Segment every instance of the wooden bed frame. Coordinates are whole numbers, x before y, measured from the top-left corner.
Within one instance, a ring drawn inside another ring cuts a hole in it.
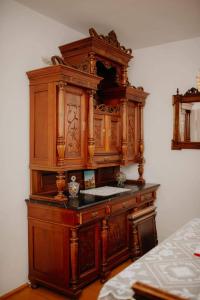
[[[132,287],[134,291],[134,299],[139,300],[184,300],[188,298],[183,298],[179,296],[174,295],[158,288],[153,287],[147,284],[142,283],[140,282],[136,282]]]

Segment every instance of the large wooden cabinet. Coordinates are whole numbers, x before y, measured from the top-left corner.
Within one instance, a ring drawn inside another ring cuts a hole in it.
[[[154,202],[158,185],[146,185],[143,175],[144,153],[143,128],[143,110],[147,94],[142,87],[136,88],[129,83],[127,73],[128,63],[132,57],[131,50],[121,46],[117,39],[116,35],[112,30],[107,36],[99,35],[94,29],[90,29],[90,37],[59,47],[63,56],[52,56],[52,65],[40,69],[27,72],[30,83],[30,176],[31,185],[30,198],[27,202],[28,208],[29,238],[29,276],[32,286],[39,284],[46,285],[66,294],[71,297],[77,297],[80,293],[82,288],[96,278],[100,278],[105,281],[111,269],[123,261],[129,258],[135,259],[151,248],[157,243]],[[120,170],[120,166],[125,166],[134,163],[138,163],[138,178],[127,183],[131,191],[111,197],[92,197],[80,195],[74,199],[70,198],[67,187],[72,175],[76,176],[81,188],[84,189],[84,170],[94,169],[96,186],[111,185],[116,185],[116,175]]]

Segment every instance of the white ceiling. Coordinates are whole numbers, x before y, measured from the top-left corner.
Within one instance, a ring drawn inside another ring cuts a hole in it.
[[[88,29],[93,26],[98,33],[106,34],[113,29],[117,34],[119,41],[126,46],[135,49],[181,40],[192,38],[200,36],[200,0],[97,0],[15,0],[18,2],[42,14],[52,18],[88,36]]]

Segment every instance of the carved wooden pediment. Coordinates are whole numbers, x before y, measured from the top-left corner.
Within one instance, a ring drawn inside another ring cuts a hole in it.
[[[101,35],[103,34],[98,34],[94,28],[90,28],[89,31],[90,36],[93,37],[104,40],[105,41],[111,45],[117,48],[118,48],[127,54],[131,55],[132,53],[132,49],[126,49],[124,46],[120,45],[119,40],[118,42],[117,36],[114,30],[110,31],[107,36]]]

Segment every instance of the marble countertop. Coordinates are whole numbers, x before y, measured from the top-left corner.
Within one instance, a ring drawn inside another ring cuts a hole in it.
[[[78,210],[106,202],[126,196],[131,195],[129,196],[134,196],[138,193],[146,192],[151,189],[159,187],[159,184],[155,184],[147,183],[143,185],[125,184],[124,188],[128,189],[129,190],[121,193],[118,193],[111,196],[98,196],[86,194],[81,194],[80,192],[76,198],[70,198],[69,196],[69,200],[65,202],[60,202],[58,203],[45,200],[46,201],[30,199],[26,200],[27,201],[35,202],[43,204],[48,205],[76,210]]]

